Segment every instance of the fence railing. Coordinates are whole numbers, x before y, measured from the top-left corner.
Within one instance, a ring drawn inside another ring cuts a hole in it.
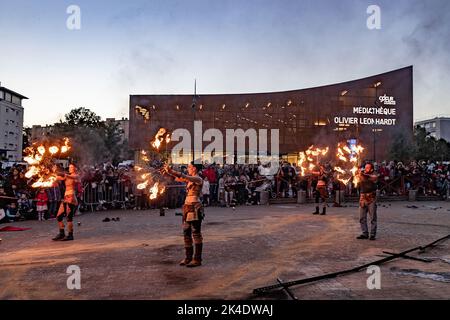
[[[91,183],[84,183],[83,188],[83,194],[81,200],[81,202],[85,209],[92,211],[95,211],[99,206],[126,209],[137,207],[163,207],[175,208],[181,206],[182,200],[182,196],[184,189],[184,185],[170,185],[166,186],[166,191],[155,200],[150,200],[145,191],[140,190],[136,190],[135,186],[128,183],[116,182],[111,184],[99,183],[101,184]]]

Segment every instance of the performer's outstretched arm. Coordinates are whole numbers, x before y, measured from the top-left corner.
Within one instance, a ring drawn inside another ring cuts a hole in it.
[[[187,182],[192,182],[198,184],[202,184],[202,179],[198,176],[194,176],[186,175],[180,172],[178,172],[174,170],[167,165],[164,168],[164,172],[176,178],[178,180],[176,181]]]

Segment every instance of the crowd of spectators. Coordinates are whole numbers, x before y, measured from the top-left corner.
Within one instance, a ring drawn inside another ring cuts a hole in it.
[[[310,175],[301,176],[298,166],[282,161],[276,173],[267,165],[252,164],[248,165],[221,165],[213,164],[205,165],[201,175],[204,180],[202,191],[204,205],[211,206],[259,205],[261,201],[261,194],[264,190],[270,198],[296,198],[299,190],[305,190],[307,197],[312,197],[314,190],[314,178]],[[81,180],[78,189],[79,211],[96,210],[105,210],[117,208],[138,210],[161,207],[162,206],[176,208],[181,206],[185,195],[184,184],[174,181],[167,181],[165,195],[154,201],[150,201],[146,190],[137,190],[136,185],[136,173],[132,166],[115,167],[109,163],[98,165],[80,167],[79,172]],[[55,217],[64,191],[64,183],[57,183],[54,187],[46,188],[43,192],[30,186],[30,181],[24,175],[26,169],[22,164],[10,168],[0,169],[0,222],[30,219],[51,219]],[[421,195],[446,197],[450,183],[450,167],[448,163],[438,162],[413,161],[407,164],[395,161],[375,163],[375,170],[379,175],[378,188],[381,195],[406,195],[409,190],[416,190]],[[356,195],[358,191],[350,184],[344,187],[338,180],[330,165],[325,165],[330,173],[328,181],[328,191],[331,196],[338,190],[342,190],[348,195]],[[187,168],[182,165],[179,169],[186,172]],[[63,167],[56,169],[63,171]]]

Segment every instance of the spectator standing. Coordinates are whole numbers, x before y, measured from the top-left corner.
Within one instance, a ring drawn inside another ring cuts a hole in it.
[[[210,184],[207,177],[205,175],[202,187],[202,194],[203,198],[202,198],[204,207],[205,206],[209,206],[210,204]]]
[[[38,221],[44,221],[44,215],[45,213],[48,209],[47,202],[48,204],[48,196],[45,190],[46,189],[40,188],[36,196],[36,201],[37,201],[36,205],[36,209],[38,214]]]

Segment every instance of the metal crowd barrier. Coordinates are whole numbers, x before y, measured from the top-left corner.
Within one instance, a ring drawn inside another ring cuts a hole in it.
[[[82,204],[92,212],[99,206],[110,205],[124,209],[140,205],[136,202],[144,200],[145,203],[149,203],[147,199],[148,195],[139,190],[135,190],[135,186],[121,182],[116,182],[112,184],[102,183],[85,183],[83,189],[83,195]],[[158,198],[149,202],[154,206],[161,207],[177,208],[181,206],[184,200],[184,185],[168,185],[164,194],[158,197]]]
[[[117,182],[112,184],[102,183],[99,184],[95,183],[85,183],[83,189],[83,204],[94,212],[94,208],[100,205],[108,204],[113,205],[111,204],[118,205],[125,210],[126,206],[126,203],[130,201],[130,196],[132,193],[132,188],[122,182]]]

